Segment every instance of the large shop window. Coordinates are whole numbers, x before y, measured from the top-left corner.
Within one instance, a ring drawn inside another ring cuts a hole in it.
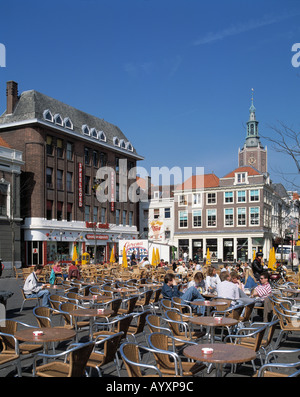
[[[218,252],[217,239],[207,239],[206,242],[206,252],[204,253],[206,257],[207,248],[209,249],[211,260],[212,262],[216,262],[218,259]]]
[[[234,259],[234,240],[232,239],[224,239],[223,242],[223,261],[228,261],[232,262]]]

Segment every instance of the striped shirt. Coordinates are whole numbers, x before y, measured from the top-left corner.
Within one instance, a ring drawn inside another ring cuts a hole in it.
[[[272,291],[270,284],[268,282],[263,285],[260,285],[255,288],[255,290],[257,293],[259,298],[261,298],[263,300],[269,295],[273,292]]]

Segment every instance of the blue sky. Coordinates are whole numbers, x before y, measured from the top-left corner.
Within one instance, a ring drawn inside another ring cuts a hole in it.
[[[300,69],[292,66],[292,44],[300,42],[300,3],[296,0],[279,1],[213,0],[209,2],[200,0],[70,0],[50,1],[16,0],[12,2],[2,2],[0,9],[0,42],[6,47],[6,67],[0,68],[0,114],[6,107],[5,87],[8,79],[19,82],[19,92],[34,89],[115,124],[121,129],[145,160],[139,164],[150,172],[151,167],[204,167],[206,173],[214,172],[217,176],[222,177],[238,166],[238,149],[244,144],[251,100],[251,89],[254,88],[254,100],[260,133],[267,136],[272,134],[271,126],[282,122],[299,132],[300,118]],[[294,180],[296,170],[290,159],[275,152],[269,143],[262,139],[262,143],[268,146],[268,159],[269,171],[274,182],[282,182],[281,171]]]

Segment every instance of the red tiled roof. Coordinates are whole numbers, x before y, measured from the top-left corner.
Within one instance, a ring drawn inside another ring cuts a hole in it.
[[[0,138],[0,146],[2,147],[11,148],[9,144],[1,137]]]
[[[257,170],[254,168],[250,166],[245,166],[243,167],[239,167],[236,169],[232,171],[223,177],[224,178],[234,178],[236,173],[248,172],[249,177],[250,176],[257,175],[261,175],[261,173]]]
[[[206,188],[215,187],[219,186],[219,178],[214,174],[206,174],[204,175],[194,175],[187,179],[183,184],[179,184],[176,189],[177,190],[184,190]]]

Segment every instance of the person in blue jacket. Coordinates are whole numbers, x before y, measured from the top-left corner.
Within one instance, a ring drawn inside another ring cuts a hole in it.
[[[183,304],[185,304],[188,302],[192,302],[197,300],[200,301],[204,301],[203,297],[197,289],[193,286],[187,289],[184,293],[179,290],[176,281],[174,273],[166,273],[164,280],[164,284],[162,288],[162,292],[163,298],[167,299],[171,299],[174,297],[180,297]],[[204,306],[197,306],[197,311],[204,315],[205,308]],[[195,305],[190,304],[194,307]]]

